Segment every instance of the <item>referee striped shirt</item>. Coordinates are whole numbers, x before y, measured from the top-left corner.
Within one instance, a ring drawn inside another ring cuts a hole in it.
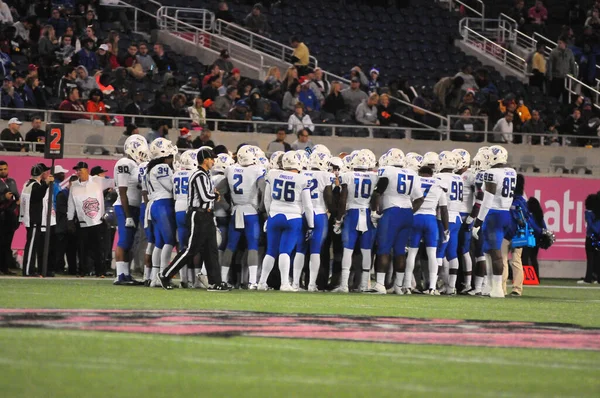
[[[188,196],[188,205],[189,209],[198,208],[211,211],[214,207],[214,202],[217,197],[214,186],[208,172],[201,168],[194,172],[190,178]]]

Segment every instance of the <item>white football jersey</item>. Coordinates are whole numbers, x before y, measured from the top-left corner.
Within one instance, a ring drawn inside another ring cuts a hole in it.
[[[279,171],[276,173],[270,173],[266,183],[269,184],[270,195],[269,206],[267,210],[270,217],[280,214],[284,214],[289,219],[301,217],[303,213],[302,194],[302,190],[310,190],[308,178],[304,175],[287,171]]]
[[[190,170],[183,169],[176,171],[173,175],[173,196],[175,200],[175,212],[186,212],[188,208],[188,202],[187,204],[188,196],[189,180],[193,172]]]
[[[163,163],[154,166],[149,172],[147,176],[147,185],[150,202],[162,199],[173,199],[173,172],[170,166]]]
[[[460,175],[463,181],[463,199],[460,212],[463,213],[470,213],[472,209],[474,203],[475,197],[475,188],[476,176],[471,170],[467,170]]]
[[[451,173],[446,172],[444,173],[438,173],[435,177],[439,179],[443,188],[446,189],[447,198],[448,204],[449,222],[455,222],[456,218],[460,216],[460,212],[462,207],[464,190],[464,184],[461,176]]]
[[[491,168],[485,172],[484,179],[485,183],[496,183],[496,192],[490,209],[497,210],[504,210],[508,211],[512,205],[517,174],[515,170],[511,168]]]
[[[424,202],[415,214],[416,215],[420,214],[436,216],[437,212],[438,206],[447,206],[447,196],[441,184],[440,180],[434,177],[419,177],[419,182],[424,198]]]
[[[137,163],[131,159],[127,158],[122,158],[114,165],[114,174],[116,190],[118,197],[114,204],[115,205],[121,205],[121,200],[118,187],[127,187],[127,195],[129,206],[140,207],[141,203],[141,185],[140,185],[138,172],[139,172]]]
[[[483,192],[484,188],[484,183],[485,171],[480,171],[476,173],[475,178],[475,197],[479,194]]]
[[[407,169],[391,166],[387,166],[379,169],[379,178],[388,178],[388,185],[382,196],[382,200],[383,210],[394,207],[412,209],[412,201],[424,197],[419,182],[419,177],[414,171]]]
[[[219,172],[211,175],[212,182],[215,188],[220,194],[223,198],[229,191],[228,183],[224,174]],[[230,206],[228,202],[224,199],[214,203],[214,213],[216,217],[227,217],[230,210]]]
[[[346,209],[368,209],[370,206],[370,200],[378,178],[377,173],[368,171],[351,171],[344,173],[340,176],[342,185],[347,185],[348,195],[346,205]]]
[[[245,167],[235,165],[225,169],[225,176],[227,180],[232,201],[233,206],[242,206],[245,215],[257,214],[259,203],[259,191],[257,182],[261,179],[265,177],[266,172],[265,168],[260,165],[253,165]]]
[[[309,179],[311,198],[313,204],[314,214],[323,214],[327,213],[327,208],[324,200],[323,193],[327,186],[331,186],[334,182],[335,178],[334,174],[326,171],[312,170],[308,170],[300,172]]]

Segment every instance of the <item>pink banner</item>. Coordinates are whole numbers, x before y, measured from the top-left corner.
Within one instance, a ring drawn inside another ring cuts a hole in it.
[[[20,192],[24,183],[29,179],[32,166],[38,163],[44,163],[50,167],[51,161],[42,157],[22,156],[24,157],[9,156],[2,158],[0,155],[0,159],[7,161],[9,168],[9,177],[14,178]],[[90,169],[95,166],[100,166],[109,171],[107,175],[112,177],[114,166],[117,160],[92,159],[78,158],[67,158],[55,161],[55,166],[60,165],[71,172],[66,175],[67,180],[74,172],[73,167],[80,161],[84,161],[88,163]],[[26,241],[26,233],[25,228],[21,226],[17,231],[12,245],[13,249],[24,249]]]

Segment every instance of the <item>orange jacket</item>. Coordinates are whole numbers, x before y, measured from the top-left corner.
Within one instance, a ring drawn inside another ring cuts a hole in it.
[[[103,101],[99,101],[98,104],[91,100],[88,100],[87,103],[86,107],[88,112],[103,113],[107,113],[105,105]],[[98,120],[109,121],[109,116],[91,115],[90,114],[90,119],[93,120]]]

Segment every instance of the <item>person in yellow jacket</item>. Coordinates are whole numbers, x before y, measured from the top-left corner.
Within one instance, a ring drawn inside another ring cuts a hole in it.
[[[524,123],[531,119],[531,114],[527,106],[525,106],[523,100],[519,100],[518,107],[514,100],[499,100],[498,103],[499,110],[503,115],[508,111],[515,113],[515,117],[517,114],[522,123]]]
[[[294,35],[290,40],[290,46],[295,49],[292,54],[291,62],[299,69],[299,75],[302,76],[304,75],[303,71],[305,70],[309,63],[309,59],[310,55],[308,47],[296,37]]]

